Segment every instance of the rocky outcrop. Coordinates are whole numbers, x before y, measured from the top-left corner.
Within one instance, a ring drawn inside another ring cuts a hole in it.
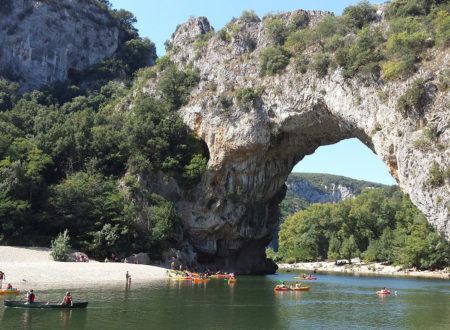
[[[285,195],[285,182],[294,165],[306,155],[313,153],[319,146],[331,144],[347,138],[358,138],[381,158],[403,191],[409,194],[411,199],[439,232],[450,238],[449,205],[449,181],[439,186],[430,185],[429,181],[432,164],[436,161],[443,169],[450,166],[449,95],[436,89],[437,79],[448,62],[450,53],[434,49],[430,50],[429,59],[415,75],[406,81],[384,81],[380,79],[370,82],[344,78],[340,68],[335,68],[322,79],[312,70],[301,74],[292,61],[282,73],[272,76],[262,76],[259,69],[259,53],[271,43],[259,19],[238,19],[229,24],[228,36],[220,33],[213,35],[206,18],[192,18],[177,29],[170,42],[169,57],[181,67],[192,66],[200,71],[201,83],[193,92],[189,103],[179,111],[184,120],[208,145],[210,156],[207,172],[193,194],[177,202],[184,224],[185,236],[194,247],[200,262],[207,263],[213,261],[221,267],[248,273],[274,271],[273,265],[265,261],[264,249],[278,225],[278,205]],[[395,110],[397,101],[417,78],[424,78],[430,102],[420,110],[424,113],[421,118],[405,117]],[[423,136],[426,123],[439,129],[439,142],[426,149],[418,148],[415,141]],[[308,18],[308,24],[313,24],[328,13],[300,11]],[[200,35],[212,34],[207,44],[201,47],[196,42]],[[250,101],[236,96],[245,88],[253,93]],[[145,89],[147,93],[153,93],[155,81],[149,80]],[[292,14],[283,14],[283,18],[289,20]]]
[[[81,1],[63,0],[2,0],[0,12],[0,71],[0,77],[20,82],[21,90],[30,90],[53,82],[66,80],[72,73],[81,71],[86,68],[114,55],[121,44],[121,31],[116,22],[106,10],[99,7],[94,1],[86,0]]]
[[[286,183],[288,192],[292,192],[293,195],[303,199],[309,203],[335,203],[350,198],[354,197],[360,193],[365,188],[374,188],[381,187],[384,185],[364,181],[356,180],[349,178],[326,174],[308,174],[293,173],[289,177]]]

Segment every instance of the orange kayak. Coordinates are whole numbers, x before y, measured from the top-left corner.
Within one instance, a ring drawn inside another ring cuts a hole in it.
[[[209,280],[207,277],[206,279],[200,278],[192,278],[192,281],[195,283],[201,283],[208,282]]]

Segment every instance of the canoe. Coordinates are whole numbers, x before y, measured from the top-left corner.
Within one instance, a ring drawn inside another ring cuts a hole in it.
[[[286,287],[284,288],[277,286],[274,289],[274,291],[310,291],[308,290],[311,288],[307,287],[292,288]]]
[[[297,276],[299,277],[294,277],[294,279],[307,280],[317,280],[317,277],[301,277]]]
[[[27,308],[50,309],[71,309],[86,308],[88,304],[88,302],[74,302],[73,305],[63,305],[58,303],[52,302],[38,302],[30,303],[22,301],[16,301],[8,300],[4,301],[4,307],[21,308]]]
[[[16,295],[20,294],[20,290],[16,289],[6,290],[8,289],[3,289],[1,290],[0,291],[0,295]]]
[[[309,291],[310,288],[308,287],[300,287],[298,288],[293,288],[290,290],[295,291]]]
[[[206,279],[200,278],[192,278],[192,281],[195,283],[201,283],[208,282],[209,280],[207,277]]]
[[[234,277],[234,274],[212,274],[214,275],[210,275],[209,277],[215,279],[228,279]]]
[[[192,277],[172,277],[170,278],[174,280],[178,280],[182,281],[185,280],[189,280],[189,281],[193,279]]]

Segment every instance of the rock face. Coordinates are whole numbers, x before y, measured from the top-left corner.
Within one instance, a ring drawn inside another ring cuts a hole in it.
[[[358,195],[364,188],[372,188],[381,187],[384,185],[337,176],[326,174],[308,174],[292,173],[288,178],[286,184],[288,192],[292,192],[296,196],[305,200],[310,203],[335,203]],[[318,177],[321,180],[317,180]]]
[[[44,84],[67,80],[71,72],[80,71],[112,55],[117,51],[121,41],[121,33],[115,22],[106,10],[102,9],[92,1],[54,0],[2,0],[0,8],[0,77],[20,82],[22,90],[28,90],[39,87]]]
[[[285,182],[294,165],[306,155],[313,153],[319,146],[332,144],[346,138],[358,138],[382,159],[402,190],[407,193],[436,229],[450,240],[449,204],[449,182],[434,187],[429,184],[430,170],[434,161],[446,169],[450,166],[449,96],[447,92],[439,92],[436,87],[438,77],[449,62],[450,53],[437,50],[430,50],[430,58],[413,77],[405,81],[381,81],[363,83],[357,79],[344,79],[341,69],[333,69],[325,78],[319,78],[313,69],[301,74],[291,62],[282,73],[272,76],[261,76],[259,68],[259,53],[271,43],[259,19],[239,19],[231,23],[229,39],[219,33],[211,37],[207,45],[198,48],[198,35],[212,32],[205,17],[191,19],[179,27],[169,43],[171,59],[181,67],[192,65],[200,71],[201,81],[187,105],[180,110],[181,115],[194,132],[207,143],[210,154],[207,172],[193,194],[179,201],[178,206],[183,218],[185,235],[198,255],[198,260],[203,263],[214,262],[223,268],[248,273],[261,273],[275,271],[274,265],[265,259],[264,247],[269,243],[278,225],[279,212],[278,205],[285,195]],[[397,101],[417,78],[425,78],[430,103],[422,109],[423,118],[402,117],[395,109]],[[414,142],[423,136],[426,124],[434,126],[439,132],[439,143],[425,149],[416,147]],[[239,99],[236,92],[248,87],[257,92],[252,100],[245,102]],[[309,24],[314,24],[328,13],[314,12],[300,12],[307,16]],[[153,93],[155,81],[149,80],[145,91]],[[289,21],[291,13],[281,15]]]

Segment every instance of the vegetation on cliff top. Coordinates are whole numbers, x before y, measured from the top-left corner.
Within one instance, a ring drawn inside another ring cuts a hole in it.
[[[344,76],[350,78],[356,76],[365,79],[378,79],[381,75],[387,79],[405,78],[415,72],[424,56],[424,52],[429,48],[434,47],[447,48],[450,42],[450,18],[448,1],[442,0],[425,1],[421,0],[394,0],[386,5],[385,12],[388,28],[384,29],[378,24],[370,24],[378,19],[376,12],[376,8],[367,1],[361,1],[356,5],[347,7],[341,17],[328,16],[316,25],[312,27],[308,27],[306,19],[301,17],[302,12],[295,13],[295,17],[285,20],[277,16],[269,15],[264,20],[264,31],[271,41],[275,44],[276,48],[269,47],[261,52],[261,73],[266,74],[276,74],[289,63],[289,57],[293,57],[296,62],[307,54],[312,58],[311,68],[317,71],[321,76],[325,76],[331,68],[342,67]],[[273,69],[269,64],[274,63]]]

